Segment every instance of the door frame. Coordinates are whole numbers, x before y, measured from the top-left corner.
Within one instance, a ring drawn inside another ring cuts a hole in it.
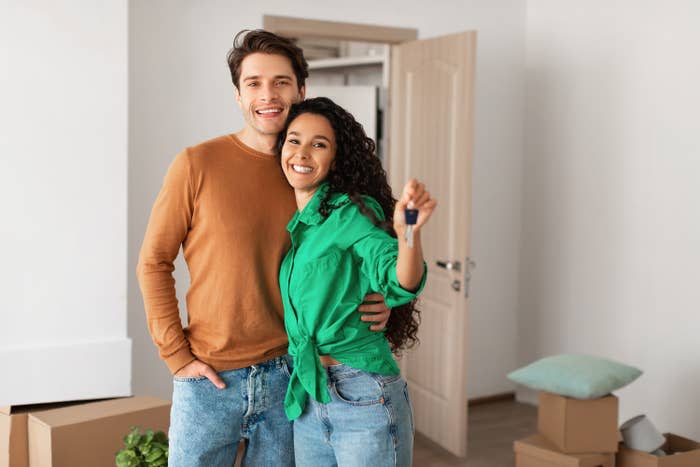
[[[340,40],[364,42],[375,42],[391,44],[396,44],[418,39],[418,30],[414,28],[389,27],[357,23],[340,22],[283,16],[271,15],[263,15],[263,29],[282,36],[294,39],[301,37],[315,37],[330,38]]]

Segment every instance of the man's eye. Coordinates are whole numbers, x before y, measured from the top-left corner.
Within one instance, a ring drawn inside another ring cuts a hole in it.
[[[248,87],[253,87],[257,86],[258,83],[256,82],[250,82],[249,84],[248,82]]]
[[[289,82],[287,81],[278,81],[277,84],[279,86],[285,86],[289,84]]]

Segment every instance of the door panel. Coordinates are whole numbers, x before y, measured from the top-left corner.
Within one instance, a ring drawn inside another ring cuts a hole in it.
[[[466,32],[438,38],[408,42],[392,47],[390,105],[389,173],[393,190],[397,194],[409,178],[414,177],[424,182],[440,203],[422,236],[429,277],[428,282],[419,302],[422,320],[419,332],[420,345],[408,352],[401,360],[402,369],[408,381],[415,412],[416,429],[457,456],[466,456],[467,425],[466,367],[467,361],[467,299],[465,295],[464,268],[468,268],[471,208],[471,165],[473,146],[473,97],[476,32]],[[461,262],[461,270],[436,267],[437,260]]]

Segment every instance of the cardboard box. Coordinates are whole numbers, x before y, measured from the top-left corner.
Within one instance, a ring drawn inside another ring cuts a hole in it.
[[[76,467],[81,466],[100,467],[115,466],[115,455],[123,446],[123,438],[130,430],[132,426],[138,426],[143,431],[147,429],[167,432],[169,424],[170,401],[149,397],[137,396],[84,404],[40,412],[30,413],[28,423],[28,438],[29,466],[34,467]]]
[[[56,403],[28,405],[8,406],[0,407],[0,467],[26,467],[29,465],[28,454],[28,442],[27,435],[28,415],[32,412],[41,411],[78,404],[83,402],[63,402]]]
[[[617,467],[695,467],[700,466],[700,443],[671,433],[666,433],[667,442],[661,447],[669,456],[656,456],[645,452],[629,449],[621,443],[617,457]]]
[[[572,454],[581,453],[615,453],[618,449],[619,432],[617,427],[618,421],[618,400],[616,396],[610,395],[602,398],[587,400],[579,400],[565,397],[541,391],[539,397],[538,422],[538,431],[554,444],[559,451]]]
[[[515,441],[514,448],[516,460],[515,467],[614,467],[615,455],[611,453],[607,454],[565,454],[557,451],[555,446],[540,434],[537,434],[521,440]]]
[[[26,467],[28,463],[27,432],[27,412],[14,407],[0,407],[0,467]]]

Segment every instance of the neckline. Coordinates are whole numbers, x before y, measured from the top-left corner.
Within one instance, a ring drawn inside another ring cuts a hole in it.
[[[257,159],[262,159],[276,163],[279,163],[279,156],[265,153],[257,150],[247,145],[241,141],[235,133],[228,134],[229,139],[245,153]]]

